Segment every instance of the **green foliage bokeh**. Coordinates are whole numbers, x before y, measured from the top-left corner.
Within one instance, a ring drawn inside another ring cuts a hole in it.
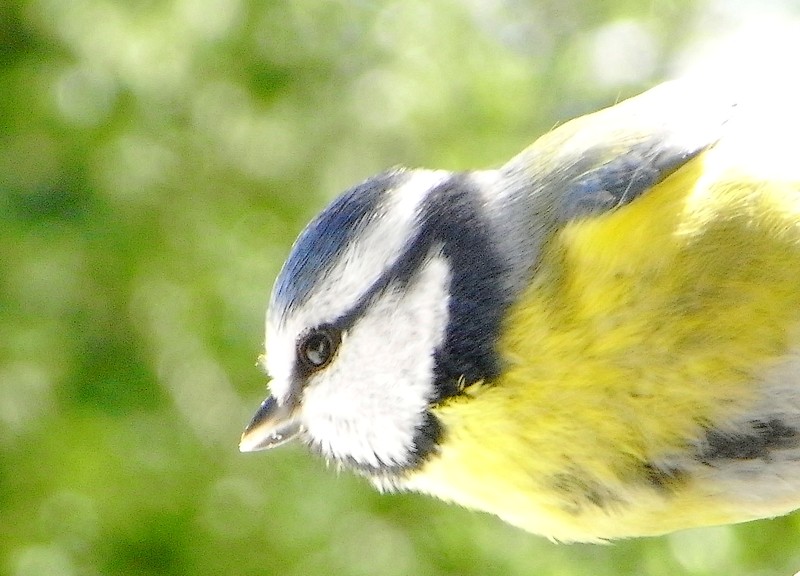
[[[0,541],[0,572],[12,575],[348,575],[675,574],[788,574],[800,568],[800,532],[793,518],[602,546],[556,545],[487,517],[415,495],[379,495],[358,478],[336,474],[295,446],[256,456],[237,453],[238,435],[265,394],[264,377],[255,366],[263,338],[263,313],[269,289],[296,233],[335,193],[394,163],[457,170],[498,164],[558,122],[613,102],[677,72],[706,38],[764,12],[756,6],[726,11],[719,3],[549,0],[262,1],[245,0],[9,0],[0,5]],[[789,3],[771,2],[776,22],[799,18]]]

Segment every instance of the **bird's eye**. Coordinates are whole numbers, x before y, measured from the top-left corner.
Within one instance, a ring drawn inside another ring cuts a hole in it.
[[[340,335],[338,331],[328,328],[323,328],[314,330],[305,335],[300,341],[298,347],[298,357],[302,364],[308,369],[312,371],[320,370],[329,364],[336,352],[340,341]]]

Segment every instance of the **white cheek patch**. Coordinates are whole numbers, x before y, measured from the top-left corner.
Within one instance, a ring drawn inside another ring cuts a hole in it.
[[[404,288],[390,289],[370,306],[344,337],[336,357],[331,365],[310,379],[303,397],[302,420],[307,432],[327,457],[335,459],[352,459],[361,464],[371,466],[404,465],[412,456],[414,436],[434,395],[434,353],[443,341],[448,321],[449,270],[445,258],[437,256],[424,264],[411,284]]]
[[[294,365],[296,339],[304,330],[331,322],[348,311],[403,254],[412,237],[420,205],[430,191],[450,177],[450,173],[445,171],[415,170],[402,186],[388,192],[371,220],[348,247],[325,277],[312,289],[306,303],[287,317],[277,318],[268,313],[266,326],[267,342],[266,367],[272,379],[270,386],[272,394],[281,400],[288,392],[291,371]]]

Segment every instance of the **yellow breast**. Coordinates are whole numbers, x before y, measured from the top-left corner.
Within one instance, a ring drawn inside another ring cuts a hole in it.
[[[499,347],[506,368],[493,386],[475,386],[468,394],[434,409],[447,433],[440,454],[409,479],[408,486],[472,508],[488,511],[529,530],[562,540],[590,540],[661,533],[685,527],[739,521],[800,506],[800,485],[794,498],[757,508],[737,506],[738,496],[720,484],[723,472],[708,473],[701,455],[707,431],[740,422],[772,393],[763,375],[786,359],[800,341],[795,332],[800,323],[800,175],[786,164],[724,143],[693,160],[647,194],[615,212],[570,224],[548,242],[532,285],[508,313]]]

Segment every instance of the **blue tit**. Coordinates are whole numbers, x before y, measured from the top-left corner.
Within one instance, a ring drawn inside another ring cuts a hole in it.
[[[679,80],[556,128],[498,169],[461,172],[395,168],[364,181],[334,200],[299,236],[273,288],[267,317],[265,367],[271,377],[270,393],[241,437],[241,451],[267,449],[295,439],[335,465],[361,473],[381,490],[413,490],[496,515],[515,526],[560,541],[596,541],[659,534],[690,527],[731,523],[784,514],[800,507],[800,173],[795,130],[782,139],[771,133],[782,124],[749,121],[735,98]]]

